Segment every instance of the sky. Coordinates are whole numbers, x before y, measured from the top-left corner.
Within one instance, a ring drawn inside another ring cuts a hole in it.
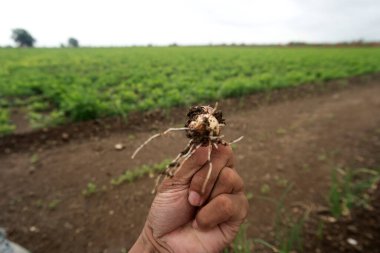
[[[375,41],[380,41],[380,0],[220,0],[64,0],[2,0],[0,7],[0,45],[14,45],[11,35],[12,29],[19,28],[27,29],[37,41],[36,46],[56,47],[62,43],[66,44],[69,37],[77,38],[82,46],[96,46],[166,45],[174,43],[181,45],[217,44],[226,43],[254,43],[258,44],[279,43],[287,43],[291,41],[320,42],[334,42],[358,40]]]

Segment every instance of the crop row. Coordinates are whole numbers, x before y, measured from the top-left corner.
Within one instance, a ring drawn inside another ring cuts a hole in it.
[[[239,96],[255,92],[310,83],[317,83],[332,79],[371,73],[380,72],[380,48],[272,48],[204,47],[175,47],[171,48],[93,48],[71,49],[0,49],[0,133],[11,132],[14,128],[8,118],[14,108],[21,108],[27,115],[32,126],[38,127],[116,115],[126,116],[131,111],[170,107],[214,100],[226,97]]]

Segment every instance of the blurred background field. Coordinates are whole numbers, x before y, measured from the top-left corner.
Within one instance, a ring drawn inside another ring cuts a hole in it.
[[[25,116],[31,128],[37,128],[110,116],[119,116],[126,117],[132,111],[141,111],[158,108],[167,108],[217,100],[230,97],[236,97],[263,91],[309,84],[317,85],[322,82],[334,79],[380,72],[380,48],[345,48],[310,47],[163,47],[101,48],[27,49],[0,49],[2,63],[0,67],[0,96],[1,100],[0,117],[0,134],[12,133],[17,127],[10,121],[12,112],[17,109]]]

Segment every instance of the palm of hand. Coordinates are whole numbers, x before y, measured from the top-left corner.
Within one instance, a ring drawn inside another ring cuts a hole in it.
[[[178,171],[173,178],[167,178],[163,181],[153,202],[143,231],[143,245],[151,243],[157,252],[173,252],[180,253],[185,252],[206,253],[219,252],[229,244],[235,237],[240,225],[246,217],[248,209],[248,202],[243,191],[243,182],[241,178],[233,168],[233,156],[231,147],[221,145],[211,154],[211,160],[214,166],[204,193],[199,195],[198,201],[190,197],[189,193],[200,193],[209,167],[207,160],[207,152],[206,148],[200,148],[184,163],[182,170]]]
[[[157,238],[175,252],[220,252],[227,244],[233,240],[239,228],[240,222],[235,223],[231,222],[222,223],[215,227],[205,231],[193,227],[194,218],[198,208],[190,205],[188,198],[188,186],[183,186],[183,189],[176,189],[170,192],[159,193],[153,202],[147,221],[153,232],[153,236]]]

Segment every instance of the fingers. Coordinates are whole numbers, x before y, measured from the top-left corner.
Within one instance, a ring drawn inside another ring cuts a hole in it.
[[[248,211],[248,201],[243,192],[235,194],[221,194],[213,199],[206,205],[200,209],[195,218],[193,225],[193,227],[205,230],[215,227],[219,224],[229,222],[241,221],[245,219],[247,215]]]
[[[207,163],[208,155],[208,150],[207,146],[199,146],[193,150],[190,156],[185,160],[181,166],[180,170],[171,178],[165,178],[157,191],[160,192],[170,189],[179,185],[185,185],[189,183],[192,177],[198,170],[202,168],[203,165]]]
[[[242,179],[235,170],[232,169],[228,167],[224,167],[220,173],[216,183],[213,189],[211,194],[210,199],[212,199],[221,194],[228,193],[235,193],[242,192],[244,189],[244,183]]]
[[[212,168],[211,172],[210,177],[204,189],[202,189],[207,178],[207,174],[210,166],[209,162],[203,165],[201,169],[197,172],[196,172],[191,181],[189,191],[189,197],[188,199],[191,205],[196,206],[201,206],[209,197],[212,190],[213,189],[221,170],[226,166],[233,167],[233,156],[231,148],[229,146],[219,145],[217,150],[215,147],[212,151],[211,158]]]
[[[185,158],[179,168],[174,177],[179,178],[183,178],[190,179],[194,174],[197,171],[205,164],[207,163],[208,155],[208,147],[206,146],[198,146],[193,149],[193,150],[188,157]]]

